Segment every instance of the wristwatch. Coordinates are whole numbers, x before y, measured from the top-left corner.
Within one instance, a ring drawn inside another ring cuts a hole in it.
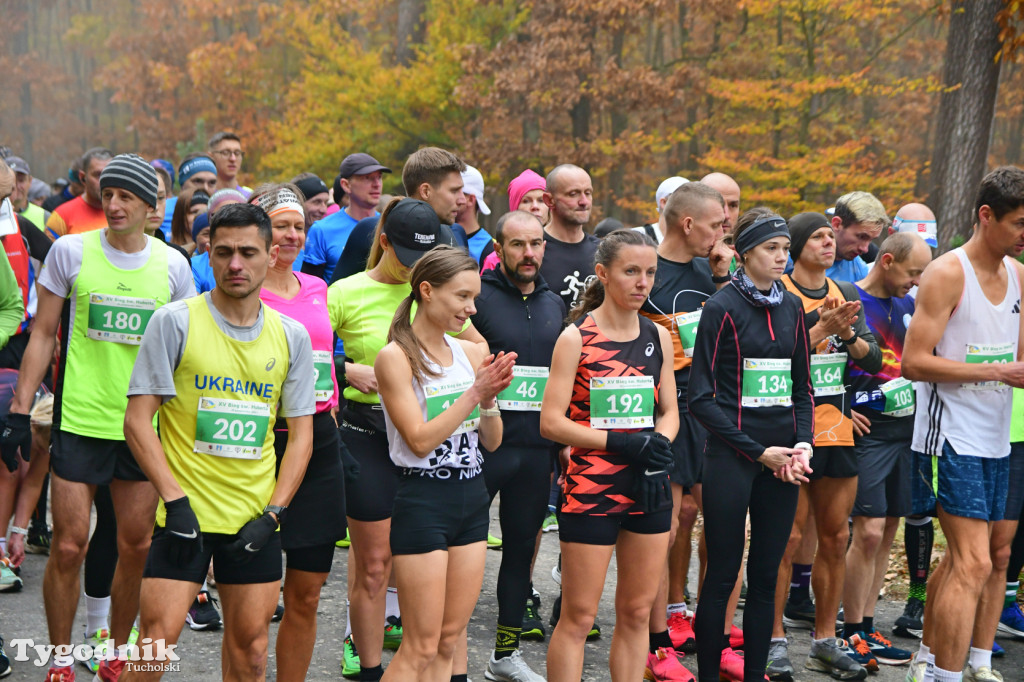
[[[287,512],[287,507],[272,504],[268,504],[263,511],[266,513],[272,513],[276,515],[278,525],[282,524]]]
[[[481,416],[488,417],[500,417],[500,411],[498,407],[486,408],[480,407],[480,412]]]

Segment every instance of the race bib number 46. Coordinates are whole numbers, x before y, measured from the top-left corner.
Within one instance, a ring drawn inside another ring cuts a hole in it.
[[[654,428],[654,378],[649,376],[633,376],[631,377],[591,377],[590,382],[590,423],[592,428],[603,429],[631,429]]]
[[[540,411],[542,400],[549,374],[549,368],[518,365],[514,365],[513,370],[513,377],[510,385],[497,396],[498,407],[503,410],[520,411]]]
[[[269,426],[270,414],[270,404],[219,398],[200,397],[196,425],[194,452],[229,458],[259,460],[262,456],[264,443]]]
[[[86,336],[94,340],[139,345],[146,327],[156,308],[156,300],[92,293],[89,300],[89,309]]]
[[[744,358],[743,363],[741,406],[746,407],[792,406],[792,398],[791,359],[770,359]]]
[[[1014,349],[1012,343],[994,345],[968,344],[966,349],[965,362],[970,364],[1008,363],[1014,361]],[[1003,390],[1009,387],[1000,381],[984,381],[964,384],[961,386],[967,390]]]
[[[428,384],[424,389],[427,411],[427,421],[431,420],[448,410],[451,406],[473,383],[472,378],[461,381],[455,381],[436,384]],[[456,435],[475,430],[479,427],[480,419],[479,405],[478,405],[464,422],[451,435]]]

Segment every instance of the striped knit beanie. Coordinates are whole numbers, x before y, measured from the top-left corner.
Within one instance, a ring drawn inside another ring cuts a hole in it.
[[[100,185],[101,191],[108,187],[112,187],[124,189],[133,193],[152,207],[156,206],[157,201],[158,181],[156,173],[151,165],[138,155],[129,153],[116,156],[109,162],[102,172],[100,178]]]

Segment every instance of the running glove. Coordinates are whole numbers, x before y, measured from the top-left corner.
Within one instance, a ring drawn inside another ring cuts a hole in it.
[[[237,534],[237,539],[224,548],[227,553],[243,563],[251,560],[271,539],[278,528],[278,524],[268,511],[260,516],[246,523]]]
[[[660,433],[654,432],[625,432],[609,431],[607,437],[607,449],[625,456],[646,468],[654,470],[668,469],[673,464],[673,456],[670,441]]]
[[[28,414],[10,413],[7,417],[0,435],[0,455],[9,472],[15,472],[18,468],[18,453],[20,448],[21,456],[27,463],[30,459],[31,439],[31,431],[30,418]]]
[[[651,513],[671,505],[671,492],[669,475],[666,469],[656,469],[647,468],[638,470],[635,474],[634,496],[638,505],[646,513]]]
[[[168,534],[168,550],[169,558],[179,567],[186,567],[203,548],[202,537],[198,521],[190,505],[188,498],[184,497],[163,503],[166,511],[165,528]]]

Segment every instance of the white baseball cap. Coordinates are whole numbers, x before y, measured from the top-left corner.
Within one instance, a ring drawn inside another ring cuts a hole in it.
[[[656,208],[661,212],[661,201],[666,198],[682,185],[689,181],[681,176],[672,176],[663,181],[658,187],[656,193]]]
[[[477,206],[483,215],[489,215],[491,212],[484,200],[483,196],[484,192],[484,183],[482,175],[479,170],[474,167],[467,165],[466,170],[460,173],[464,183],[463,192],[475,196],[477,201]]]

